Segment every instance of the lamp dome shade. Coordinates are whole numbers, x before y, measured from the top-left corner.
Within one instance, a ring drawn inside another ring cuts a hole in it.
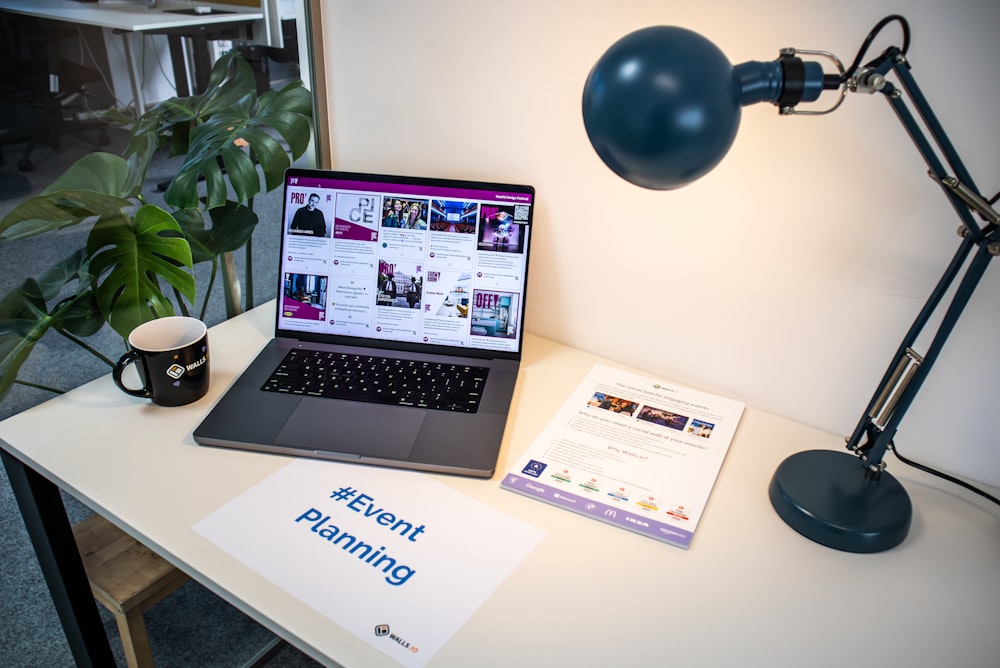
[[[725,156],[735,138],[741,115],[741,89],[738,76],[725,55],[712,42],[692,31],[674,26],[655,26],[630,33],[611,46],[594,66],[585,83],[582,101],[584,123],[591,143],[603,161],[622,178],[645,189],[667,190],[682,187],[707,173]]]

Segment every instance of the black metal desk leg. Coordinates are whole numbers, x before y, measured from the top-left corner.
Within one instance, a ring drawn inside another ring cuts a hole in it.
[[[184,44],[181,35],[177,34],[168,34],[167,36],[169,51],[174,79],[176,93],[178,97],[188,97],[192,92],[189,85],[189,80],[186,63],[184,55]]]
[[[0,454],[9,477],[12,488],[77,665],[81,667],[101,668],[116,665],[111,648],[92,594],[58,487],[6,451],[0,448]]]

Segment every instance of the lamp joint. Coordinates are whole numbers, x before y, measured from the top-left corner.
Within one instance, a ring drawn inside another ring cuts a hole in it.
[[[883,461],[876,464],[872,463],[868,464],[865,471],[865,478],[870,481],[878,481],[880,478],[882,473],[886,468],[886,463]]]
[[[866,438],[864,443],[856,443],[852,437],[845,437],[847,448],[862,463],[865,479],[871,481],[878,481],[883,471],[888,467],[881,455],[876,462],[869,458],[869,453],[875,446],[877,441],[882,434],[882,429],[873,424],[869,423],[866,429]]]
[[[948,175],[938,176],[932,170],[927,173],[931,179],[948,188],[956,195],[972,210],[988,223],[996,225],[1000,223],[1000,212],[993,208],[990,202],[985,199],[975,191],[963,183],[956,177]]]
[[[848,81],[848,86],[851,92],[861,92],[873,94],[882,90],[885,86],[887,82],[885,76],[878,72],[870,68],[863,68],[851,76]]]

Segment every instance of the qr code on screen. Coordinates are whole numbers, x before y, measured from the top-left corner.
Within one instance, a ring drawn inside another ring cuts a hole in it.
[[[514,221],[523,221],[528,220],[529,207],[526,205],[515,205],[514,212]]]

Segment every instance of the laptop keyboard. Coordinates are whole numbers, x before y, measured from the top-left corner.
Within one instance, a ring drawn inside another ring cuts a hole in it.
[[[263,390],[284,393],[470,413],[477,412],[488,372],[488,368],[455,364],[426,362],[374,356],[296,349],[288,352],[283,360],[263,386]]]

